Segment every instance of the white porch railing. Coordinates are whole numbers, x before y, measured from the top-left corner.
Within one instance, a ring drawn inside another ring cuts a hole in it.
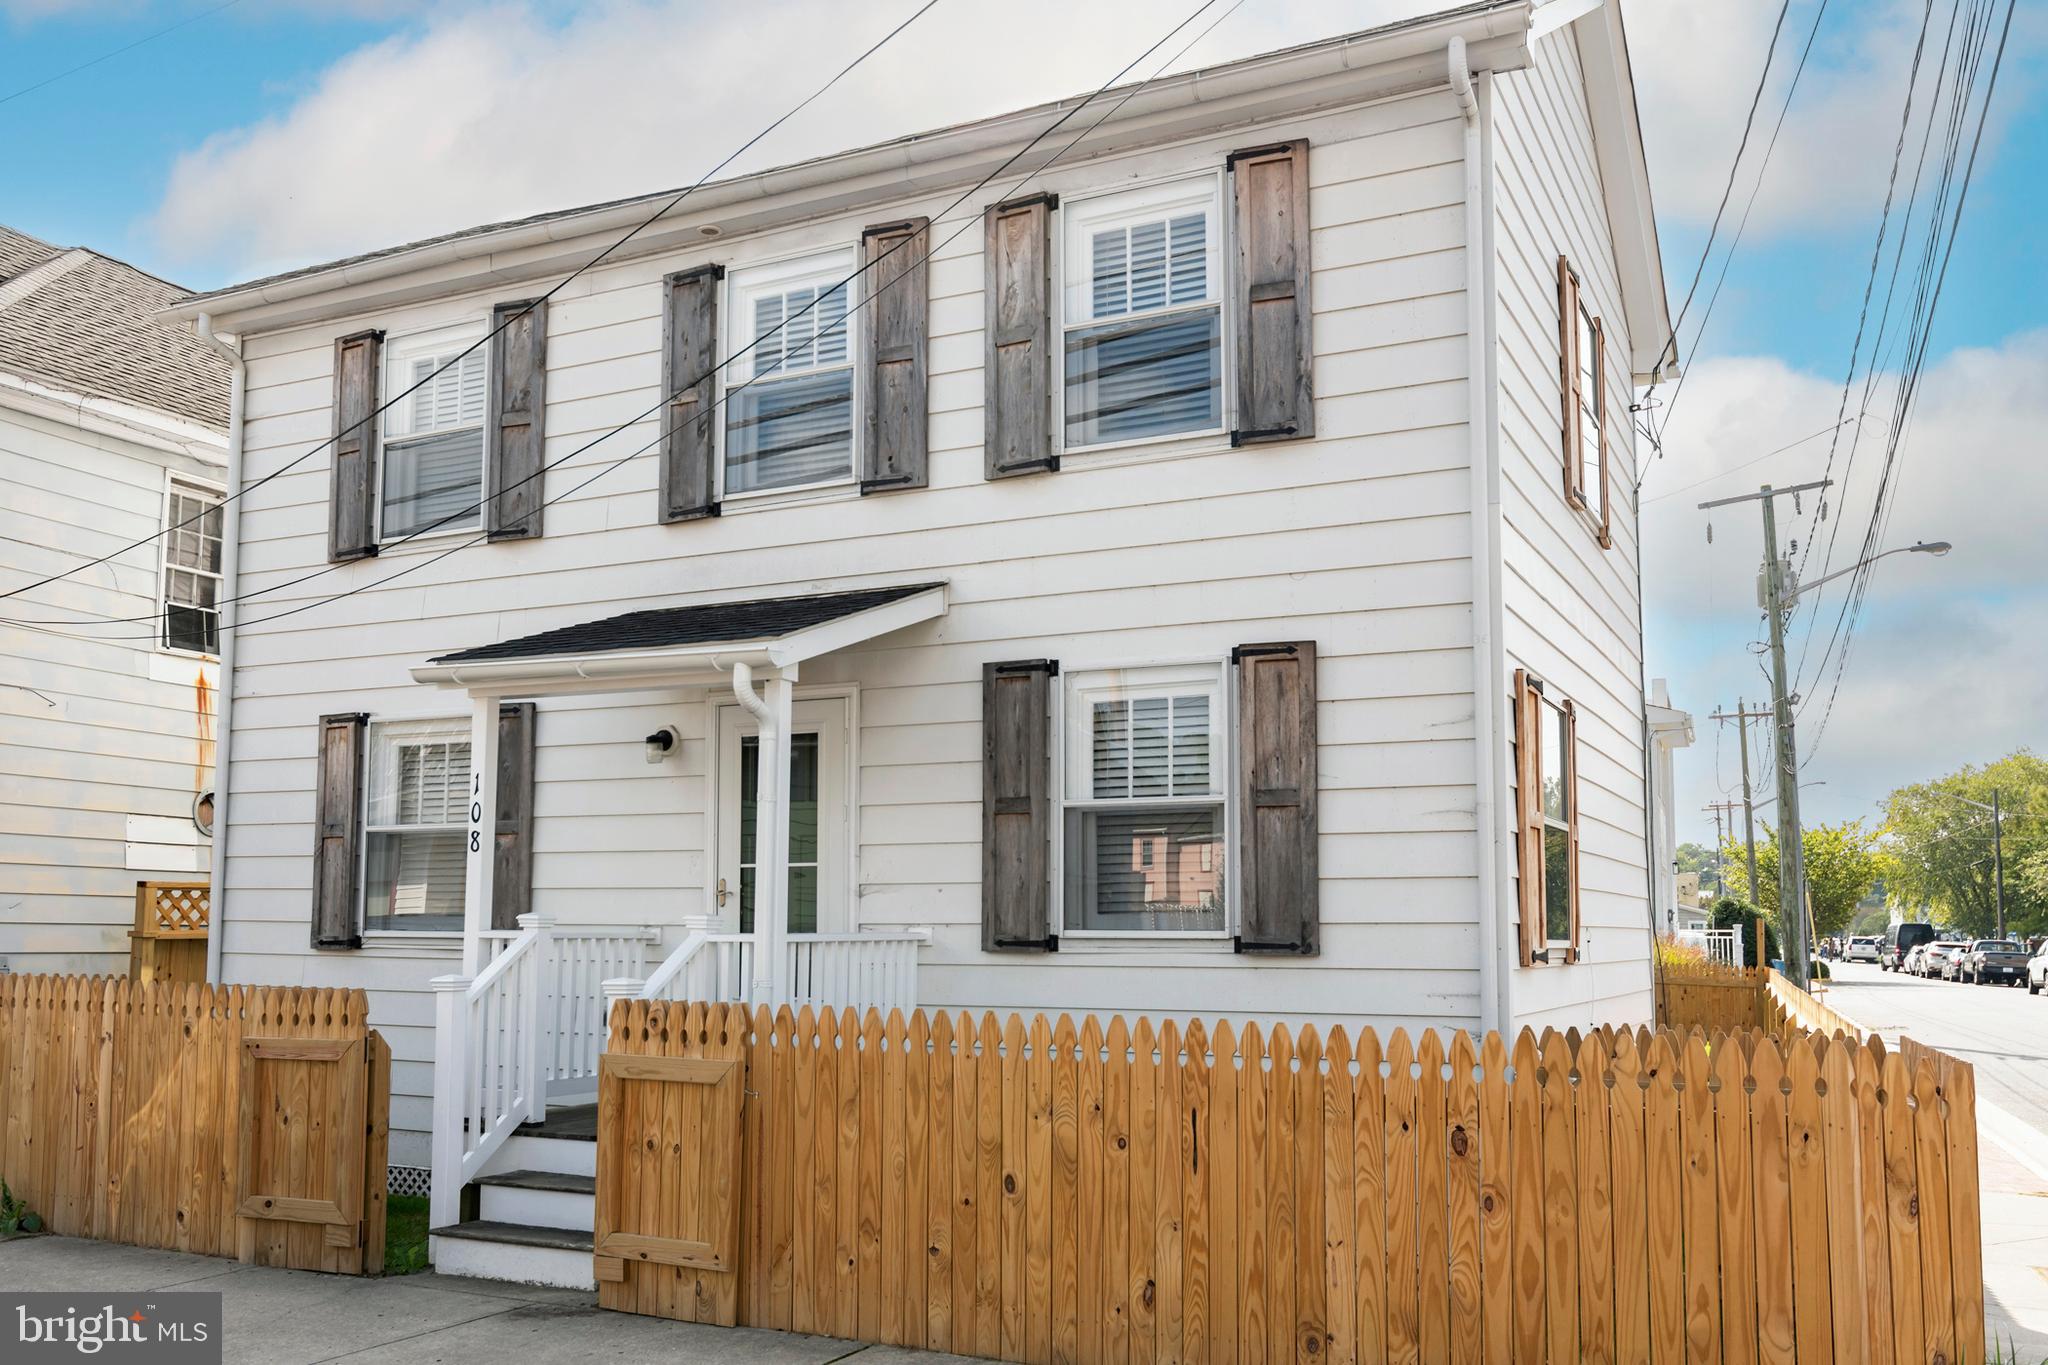
[[[1739,930],[1728,929],[1681,930],[1675,935],[1676,941],[1702,947],[1711,960],[1728,966],[1740,968],[1746,965],[1743,961],[1743,947]]]
[[[605,1030],[603,980],[642,971],[646,945],[659,937],[652,929],[577,926],[564,930],[546,916],[527,915],[516,933],[495,931],[483,936],[484,964],[473,979],[455,975],[433,979],[437,996],[432,1223],[438,1227],[456,1221],[460,1192],[521,1123],[544,1118],[549,1098],[593,1094]]]
[[[779,1005],[912,1009],[917,1005],[918,950],[932,940],[929,928],[911,928],[851,934],[783,934],[777,961],[761,962],[762,947],[754,934],[692,932],[633,994],[645,999]],[[627,994],[621,981],[616,993]]]

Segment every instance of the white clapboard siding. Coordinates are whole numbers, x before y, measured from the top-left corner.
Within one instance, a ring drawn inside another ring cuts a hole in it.
[[[1639,603],[1637,592],[1636,435],[1627,410],[1634,397],[1629,372],[1630,346],[1573,31],[1568,27],[1537,42],[1530,70],[1495,83],[1498,298],[1503,524],[1503,598],[1508,669],[1525,666],[1577,706],[1580,763],[1582,961],[1513,972],[1510,988],[1515,1025],[1636,1023],[1650,1015]],[[1562,490],[1556,261],[1561,253],[1579,270],[1585,299],[1605,325],[1613,547],[1602,551],[1589,524],[1566,507]]]
[[[204,880],[208,847],[189,824],[194,794],[212,786],[212,727],[217,670],[210,661],[157,649],[145,622],[38,629],[0,626],[0,960],[14,972],[113,972],[126,970],[137,880]],[[150,536],[162,528],[171,473],[219,484],[219,451],[206,460],[79,427],[45,414],[0,405],[0,590],[15,588]],[[120,553],[106,563],[9,600],[8,616],[25,620],[147,617],[157,611],[161,548],[155,544]]]
[[[407,670],[429,655],[648,606],[935,578],[950,584],[945,618],[805,665],[802,686],[853,698],[853,912],[863,927],[934,925],[918,978],[927,1004],[996,1009],[1066,1008],[1183,1015],[1228,1007],[1263,1018],[1471,1027],[1480,1019],[1468,448],[1462,120],[1443,90],[1059,168],[1034,186],[1071,196],[1217,167],[1230,150],[1299,135],[1311,139],[1316,441],[1069,457],[1057,475],[983,479],[981,201],[932,225],[929,488],[897,495],[727,506],[722,517],[665,527],[655,522],[656,459],[645,453],[572,493],[597,468],[652,442],[659,424],[644,419],[546,475],[546,535],[423,562],[455,541],[428,540],[292,584],[325,564],[328,462],[303,455],[331,434],[333,339],[372,325],[391,335],[484,320],[493,301],[532,293],[530,282],[248,336],[248,477],[278,475],[249,494],[241,566],[252,619],[417,570],[329,605],[249,627],[241,641],[227,970],[233,979],[363,984],[395,1051],[392,1161],[425,1164],[432,977],[458,961],[454,939],[380,937],[357,953],[313,953],[306,946],[317,716],[351,709],[394,718],[462,714],[464,699],[412,686]],[[1056,957],[980,953],[981,666],[991,660],[1054,656],[1065,668],[1226,655],[1238,643],[1313,638],[1319,651],[1323,955],[1307,960],[1243,959],[1219,944],[1132,947],[1070,939]],[[682,916],[713,912],[716,706],[730,696],[656,692],[541,702],[537,729],[533,907],[566,922],[651,923],[675,944]],[[1578,556],[1549,502],[1544,410],[1555,410],[1555,360],[1540,282],[1502,281],[1503,408],[1510,469],[1509,608],[1515,648],[1589,696],[1584,732],[1606,757],[1587,767],[1588,918],[1598,961],[1621,957],[1629,867],[1640,871],[1640,758],[1628,718],[1636,679],[1632,535],[1607,556]],[[853,243],[863,225],[944,209],[945,194],[590,271],[549,305],[546,458],[559,460],[657,401],[662,275],[714,259],[733,266]],[[1542,265],[1551,245],[1511,240],[1510,215],[1569,215],[1607,313],[1618,314],[1597,193],[1575,178],[1555,187],[1586,202],[1529,201],[1552,168],[1502,169],[1503,275]],[[1503,139],[1552,137],[1516,105],[1574,99],[1553,56],[1544,73],[1498,81]],[[666,763],[644,763],[641,738],[667,724],[684,740]],[[1577,997],[1621,1002],[1630,990],[1586,968]],[[1532,599],[1585,592],[1586,600],[1545,612]],[[1597,656],[1561,671],[1585,630]],[[1570,152],[1572,177],[1590,174],[1590,143]],[[1561,578],[1521,561],[1560,555]]]

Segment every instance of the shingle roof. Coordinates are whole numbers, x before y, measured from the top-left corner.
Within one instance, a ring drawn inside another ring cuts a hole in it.
[[[62,254],[62,249],[4,226],[0,224],[0,285],[5,282]]]
[[[937,581],[834,593],[642,610],[451,653],[429,660],[435,664],[457,664],[772,639],[856,614],[944,586]]]
[[[189,292],[119,261],[88,250],[70,251],[0,226],[0,369],[77,393],[156,409],[224,431],[228,421],[229,368],[226,360],[181,323],[157,319],[156,311],[188,296]]]

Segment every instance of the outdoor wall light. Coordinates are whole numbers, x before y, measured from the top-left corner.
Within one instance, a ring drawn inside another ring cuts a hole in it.
[[[660,764],[678,749],[680,741],[679,733],[674,726],[666,726],[647,736],[645,742],[645,761],[650,764]]]

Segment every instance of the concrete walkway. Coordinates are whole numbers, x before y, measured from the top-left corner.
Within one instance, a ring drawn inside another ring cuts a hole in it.
[[[857,1358],[861,1365],[945,1362],[963,1358],[763,1330],[704,1327],[599,1310],[593,1294],[422,1274],[373,1280],[243,1266],[231,1261],[46,1235],[0,1244],[0,1284],[11,1290],[217,1290],[223,1293],[225,1360],[233,1365],[308,1365],[324,1361],[524,1365],[634,1360],[733,1362],[748,1365],[820,1365]]]

